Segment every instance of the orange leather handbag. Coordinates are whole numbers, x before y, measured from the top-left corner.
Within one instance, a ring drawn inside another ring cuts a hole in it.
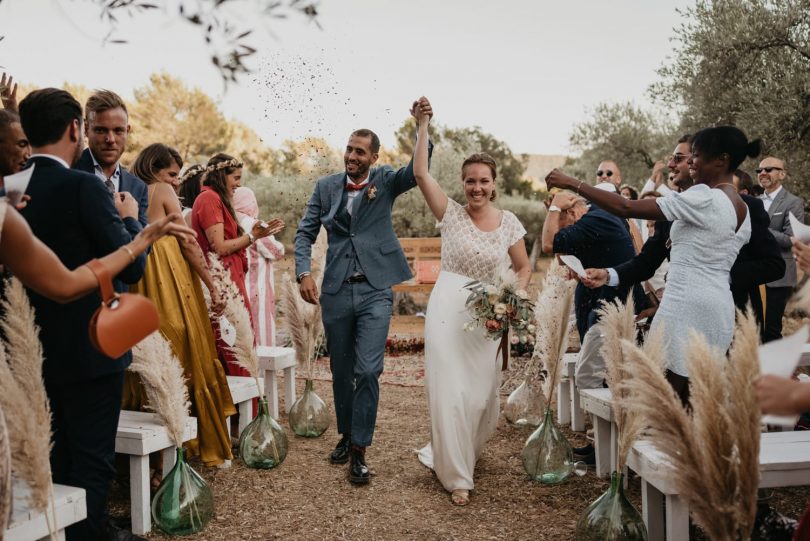
[[[138,294],[116,292],[113,287],[109,271],[99,260],[95,259],[87,263],[88,268],[93,272],[98,280],[102,302],[89,323],[89,338],[94,347],[103,354],[113,359],[117,359],[139,342],[159,328],[159,316],[155,305],[147,298]]]

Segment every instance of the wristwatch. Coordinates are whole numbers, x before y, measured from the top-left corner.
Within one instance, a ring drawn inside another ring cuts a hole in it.
[[[562,209],[559,207],[555,205],[551,205],[548,209],[548,212],[562,212]]]
[[[253,234],[250,231],[246,232],[246,233],[249,239],[249,245],[251,245],[255,242],[255,238]]]

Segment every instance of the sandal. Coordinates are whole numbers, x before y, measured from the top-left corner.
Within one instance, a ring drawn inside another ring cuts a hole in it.
[[[458,489],[452,491],[450,495],[450,499],[452,504],[460,507],[468,505],[470,500],[470,494],[469,490]]]

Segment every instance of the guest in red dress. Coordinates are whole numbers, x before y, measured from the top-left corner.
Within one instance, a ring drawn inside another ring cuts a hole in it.
[[[278,232],[284,227],[280,220],[272,220],[268,225],[260,221],[255,223],[250,231],[246,232],[238,225],[232,201],[234,192],[240,185],[243,163],[234,157],[219,152],[208,161],[206,179],[199,195],[194,202],[192,212],[192,226],[196,233],[200,245],[207,257],[210,252],[217,254],[241,293],[244,303],[250,312],[250,305],[245,288],[245,274],[248,268],[246,249],[257,240]],[[248,376],[248,372],[236,364],[230,351],[220,335],[219,320],[213,320],[212,324],[217,340],[217,348],[218,354],[228,375]]]

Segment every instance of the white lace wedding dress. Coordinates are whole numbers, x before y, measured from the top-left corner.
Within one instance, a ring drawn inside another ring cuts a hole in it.
[[[471,319],[464,303],[471,292],[463,287],[473,279],[491,284],[500,264],[508,255],[508,249],[527,233],[513,213],[503,210],[500,226],[495,231],[485,232],[476,228],[463,206],[449,199],[447,210],[439,226],[442,238],[441,271],[429,299],[425,328],[425,381],[431,419],[431,443],[418,451],[419,460],[434,471],[446,490],[473,490],[473,471],[484,445],[496,427],[499,414],[498,394],[500,358],[496,359],[498,342],[485,337],[482,329],[464,331],[463,325]]]

